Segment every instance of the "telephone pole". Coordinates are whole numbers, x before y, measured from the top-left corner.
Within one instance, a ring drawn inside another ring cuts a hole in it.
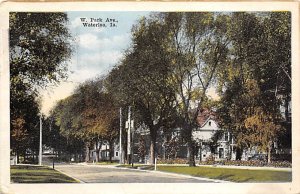
[[[39,165],[42,165],[42,114],[40,114],[40,134],[39,149]]]
[[[122,108],[120,108],[120,130],[119,145],[119,156],[120,158],[119,163],[122,164],[123,164],[123,154],[122,150],[123,152],[122,147]]]
[[[132,162],[130,161],[132,160],[129,160],[131,152],[131,121],[130,123],[131,119],[131,107],[130,105],[128,109],[128,113],[127,128],[128,128],[127,133],[127,147],[128,163]]]
[[[128,120],[126,122],[126,126],[125,126],[127,129],[127,149],[128,163],[132,162],[131,163],[133,164],[133,153],[132,136],[133,122],[135,121],[131,120],[131,106],[129,106],[128,113]],[[130,157],[130,160],[129,159]]]

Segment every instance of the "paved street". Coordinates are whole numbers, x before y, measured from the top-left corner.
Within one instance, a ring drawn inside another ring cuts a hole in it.
[[[89,165],[78,165],[72,164],[74,165],[57,165],[55,168],[75,178],[76,178],[85,183],[207,183],[212,181],[202,179],[198,178],[191,178],[179,175],[175,175],[157,172],[141,171],[138,170],[122,169],[111,166]]]

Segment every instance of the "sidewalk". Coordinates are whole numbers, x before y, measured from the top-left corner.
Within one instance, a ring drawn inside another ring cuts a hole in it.
[[[206,167],[221,168],[225,168],[240,169],[257,170],[266,170],[279,171],[283,171],[292,172],[292,168],[276,167],[266,167],[268,166],[263,167],[247,166],[243,166],[225,165],[202,165],[196,164],[197,167]],[[78,165],[90,165],[99,166],[107,168],[114,167],[116,167],[120,164],[112,165],[100,165],[91,163],[87,163],[83,162],[85,163],[78,163]],[[188,164],[157,164],[157,166],[188,166]],[[128,168],[124,167],[127,169],[130,169]],[[145,165],[147,165],[146,163]],[[120,168],[119,166],[118,168]]]

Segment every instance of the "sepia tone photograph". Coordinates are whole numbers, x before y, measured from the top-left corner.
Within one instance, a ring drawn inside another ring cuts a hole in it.
[[[238,183],[291,184],[294,180],[293,124],[292,77],[292,14],[291,10],[271,11],[160,11],[154,10],[118,11],[8,11],[9,111],[9,184],[17,187],[35,184],[51,186],[57,183],[61,186],[84,185],[111,183],[110,186],[151,183],[155,185],[170,183],[200,185],[204,183],[218,183],[224,186]],[[182,193],[194,193],[189,189]]]

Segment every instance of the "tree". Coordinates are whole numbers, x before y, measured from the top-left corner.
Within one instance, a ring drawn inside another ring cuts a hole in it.
[[[278,13],[242,13],[231,13],[231,25],[227,34],[230,40],[232,47],[230,48],[231,58],[227,66],[218,74],[219,90],[222,96],[221,100],[222,104],[219,110],[219,114],[222,126],[231,130],[240,148],[244,147],[259,146],[265,151],[271,141],[274,141],[282,131],[279,125],[282,121],[282,117],[279,110],[280,106],[290,100],[290,51],[290,14],[286,12]],[[258,138],[262,142],[256,142]],[[268,140],[262,140],[263,137]],[[260,134],[259,138],[257,134]]]
[[[170,74],[172,70],[170,66],[170,62],[168,52],[165,47],[167,39],[165,38],[167,35],[166,29],[164,25],[159,23],[159,18],[154,16],[148,19],[143,18],[138,25],[134,26],[132,31],[133,37],[133,42],[132,46],[127,52],[122,62],[111,71],[107,79],[108,86],[108,90],[116,96],[117,101],[123,102],[123,106],[130,105],[134,107],[135,115],[140,115],[141,123],[145,123],[150,131],[150,163],[154,163],[156,151],[156,147],[157,133],[160,128],[169,124],[174,116],[175,113],[174,104],[175,95],[173,89],[170,84]]]
[[[144,161],[147,151],[146,153],[146,141],[144,136],[142,135],[140,135],[138,139],[138,156],[140,161]]]
[[[111,73],[110,78],[111,83],[113,78],[115,83],[112,88],[120,88],[117,90],[123,92],[123,99],[128,103],[134,103],[137,108],[143,116],[143,120],[150,129],[151,145],[151,161],[154,161],[155,143],[158,129],[164,125],[171,118],[178,118],[178,112],[180,116],[180,125],[183,129],[186,141],[188,142],[190,157],[190,165],[195,165],[193,152],[192,139],[192,132],[193,128],[197,127],[197,108],[202,106],[201,104],[208,90],[221,63],[225,61],[227,52],[227,40],[223,33],[226,29],[226,24],[227,17],[223,16],[218,16],[208,13],[160,13],[151,15],[148,19],[143,18],[140,22],[133,30],[133,43],[121,65],[115,68]],[[176,112],[173,106],[176,105]]]
[[[250,142],[257,146],[263,151],[267,151],[268,159],[268,163],[272,162],[271,161],[271,153],[273,144],[278,136],[282,131],[281,125],[277,124],[276,125],[276,120],[275,120],[273,115],[264,113],[261,108],[257,108],[252,116],[248,117],[245,121],[245,128],[247,131],[246,139]]]
[[[228,51],[227,46],[229,42],[224,33],[226,33],[228,22],[227,16],[219,15],[215,15],[211,13],[165,13],[165,21],[168,29],[170,29],[170,47],[172,51],[173,73],[173,81],[175,85],[177,96],[178,111],[181,117],[181,125],[185,139],[188,144],[189,158],[189,166],[195,166],[194,154],[195,152],[194,143],[192,137],[192,131],[198,126],[196,121],[199,111],[202,107],[205,100],[207,91],[211,86],[215,79],[216,75],[222,64],[226,62],[227,53]]]
[[[58,103],[54,110],[54,115],[57,125],[60,126],[60,133],[67,138],[82,140],[85,144],[86,154],[85,160],[90,162],[90,150],[92,146],[96,147],[96,161],[99,161],[99,149],[103,140],[107,140],[110,144],[110,150],[113,146],[113,140],[116,138],[118,129],[118,113],[117,109],[114,105],[114,102],[110,94],[105,92],[105,89],[103,83],[103,78],[99,78],[87,81],[79,86],[72,95]]]
[[[17,119],[12,121],[12,126],[13,128],[11,136],[11,140],[12,140],[11,144],[13,148],[13,150],[16,154],[17,158],[17,163],[19,163],[19,156],[20,152],[25,151],[26,147],[26,142],[28,134],[26,129],[24,127],[25,122],[24,119],[20,118]]]
[[[70,40],[71,36],[65,24],[68,22],[67,13],[42,13],[14,12],[10,14],[10,57],[10,71],[12,84],[14,84],[16,79],[21,79],[32,86],[37,86],[42,87],[49,83],[54,83],[67,76],[66,71],[67,67],[67,63],[65,63],[70,57],[72,49]],[[12,89],[14,89],[14,85],[12,85]]]
[[[15,123],[22,119],[24,120],[24,128],[27,132],[28,145],[32,151],[37,150],[38,144],[38,134],[36,126],[39,121],[38,112],[39,114],[38,89],[46,87],[48,83],[56,83],[67,76],[67,65],[66,61],[69,59],[72,50],[70,41],[71,37],[66,26],[68,19],[66,13],[45,13],[11,12],[9,16],[9,35],[10,47],[9,51],[10,63],[10,103],[11,129],[12,133],[17,130]],[[13,143],[16,136],[11,136]],[[15,144],[12,143],[12,148],[15,149]]]
[[[177,136],[174,136],[170,138],[169,141],[166,141],[165,146],[165,150],[167,157],[167,159],[173,158],[171,159],[176,159],[178,151],[179,151],[179,140]]]
[[[11,121],[10,128],[11,134],[11,148],[18,158],[21,154],[25,157],[26,153],[26,149],[31,149],[32,154],[37,153],[39,140],[38,141],[39,136],[39,132],[38,128],[39,118],[38,116],[39,108],[35,98],[33,95],[27,94],[21,90],[19,90],[17,96],[22,95],[23,97],[12,99],[13,97],[11,95],[11,113],[10,111],[11,117],[10,116]]]

